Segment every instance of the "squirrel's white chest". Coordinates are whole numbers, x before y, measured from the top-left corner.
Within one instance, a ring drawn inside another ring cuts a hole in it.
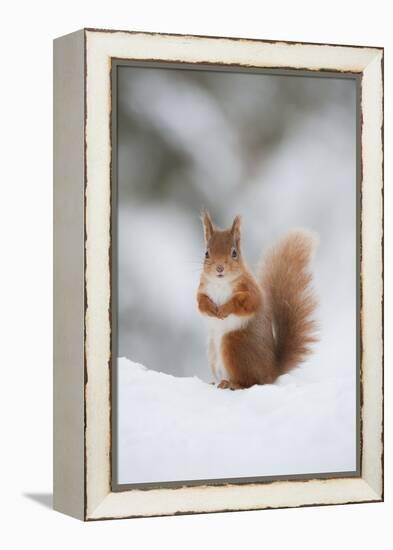
[[[249,319],[248,317],[231,314],[224,319],[220,319],[209,316],[206,317],[209,329],[214,334],[216,338],[221,337],[226,333],[232,331],[237,330],[245,326]],[[224,279],[218,279],[213,281],[209,281],[205,286],[204,291],[209,298],[218,306],[222,306],[232,298],[233,290],[231,283]]]
[[[205,287],[205,292],[214,303],[218,306],[225,304],[231,297],[233,291],[231,283],[227,280],[223,278],[221,279],[218,278],[211,281],[208,281]]]
[[[213,373],[217,381],[228,378],[228,374],[222,354],[221,344],[223,336],[229,332],[241,329],[247,324],[248,318],[232,314],[224,319],[220,319],[208,316],[206,316],[209,333],[209,359]],[[206,285],[204,291],[217,306],[221,306],[230,300],[233,292],[232,286],[228,281],[217,279],[217,281],[209,281]]]

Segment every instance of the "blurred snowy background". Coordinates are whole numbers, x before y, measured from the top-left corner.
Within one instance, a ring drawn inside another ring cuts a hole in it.
[[[118,84],[118,183],[119,205],[118,228],[118,354],[155,370],[178,376],[197,376],[206,381],[211,380],[206,357],[206,333],[203,319],[198,315],[195,297],[204,250],[199,211],[203,206],[209,208],[216,223],[221,227],[229,226],[235,214],[243,216],[243,251],[251,266],[255,265],[263,251],[289,230],[298,227],[310,228],[320,234],[320,245],[315,261],[315,284],[320,300],[319,316],[321,339],[308,363],[302,368],[302,376],[307,380],[343,377],[353,382],[349,408],[354,419],[356,336],[356,216],[356,85],[354,80],[186,70],[120,67]]]

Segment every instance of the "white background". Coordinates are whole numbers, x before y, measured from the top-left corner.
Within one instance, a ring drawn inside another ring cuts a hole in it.
[[[355,1],[306,2],[302,0],[283,2],[244,1],[238,3],[205,1],[112,1],[108,4],[90,0],[84,2],[69,0],[65,2],[14,2],[2,6],[0,111],[1,131],[1,288],[2,338],[1,361],[2,375],[0,408],[2,426],[1,479],[1,517],[0,544],[5,548],[106,548],[124,546],[135,548],[287,548],[296,549],[387,548],[392,535],[391,430],[391,309],[391,253],[386,249],[386,405],[386,503],[379,504],[162,518],[146,520],[96,522],[85,524],[51,511],[49,507],[52,474],[51,401],[52,376],[51,349],[51,240],[51,197],[52,38],[86,26],[125,29],[385,46],[386,124],[385,144],[386,166],[386,233],[390,245],[391,211],[392,105],[391,29],[387,2],[377,1],[365,4]]]

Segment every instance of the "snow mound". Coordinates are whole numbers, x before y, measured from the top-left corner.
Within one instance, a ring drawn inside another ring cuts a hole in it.
[[[356,406],[353,389],[353,379],[349,377],[316,381],[289,374],[282,377],[274,385],[256,386],[240,391],[221,390],[196,378],[180,378],[150,370],[122,357],[118,362],[118,483],[133,483],[248,477],[296,474],[352,471],[356,469]]]

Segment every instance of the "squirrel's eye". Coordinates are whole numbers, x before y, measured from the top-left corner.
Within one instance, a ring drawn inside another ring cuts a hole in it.
[[[235,248],[233,248],[231,254],[232,258],[237,258],[238,254]]]
[[[207,250],[205,253],[205,258],[208,259],[209,257],[209,253]]]

